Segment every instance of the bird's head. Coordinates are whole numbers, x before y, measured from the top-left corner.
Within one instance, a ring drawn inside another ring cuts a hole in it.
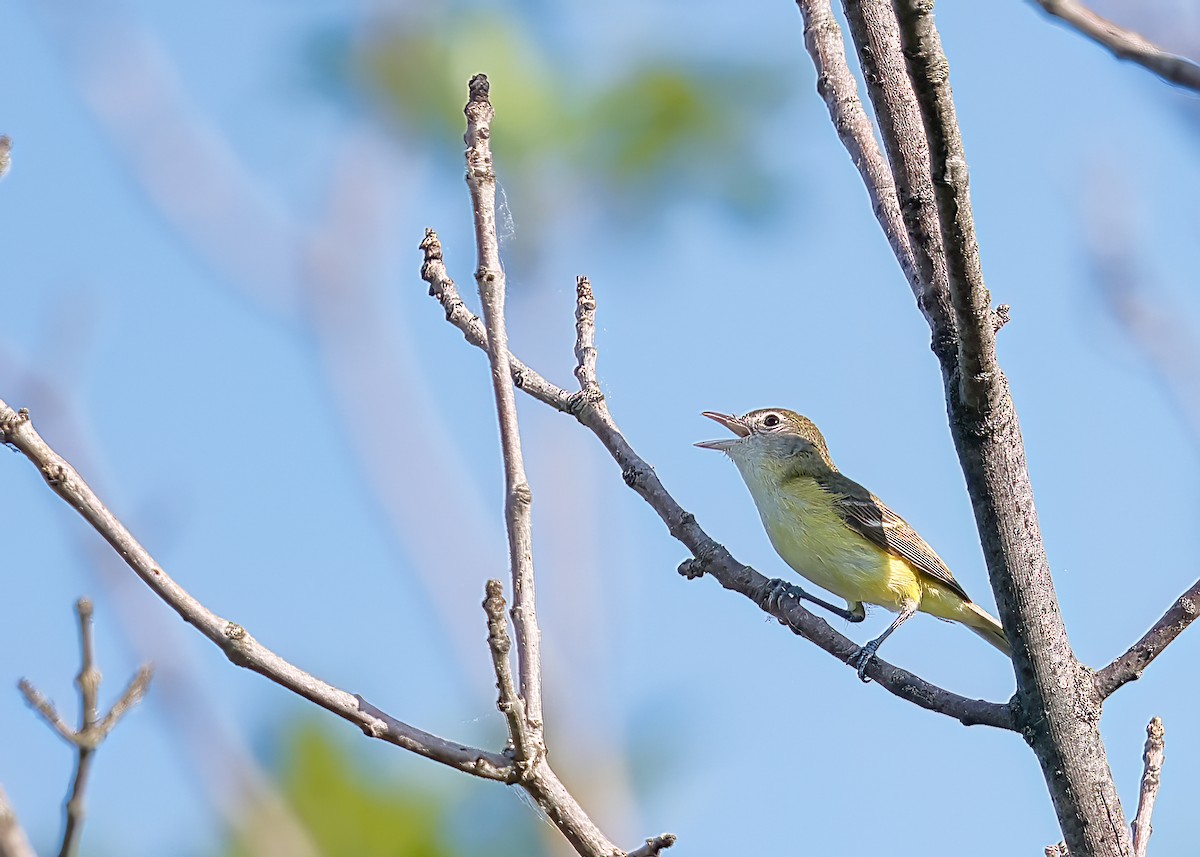
[[[707,411],[701,414],[715,421],[731,431],[736,437],[695,443],[697,447],[726,452],[744,473],[746,466],[776,469],[796,460],[811,458],[815,467],[823,466],[836,470],[830,458],[825,440],[816,425],[809,419],[793,411],[780,408],[764,408],[739,416]]]

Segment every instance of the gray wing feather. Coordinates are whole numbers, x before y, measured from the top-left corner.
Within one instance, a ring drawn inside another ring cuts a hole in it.
[[[835,472],[817,478],[818,483],[838,497],[837,509],[846,525],[886,551],[907,561],[915,568],[962,597],[966,602],[971,600],[945,564],[935,552],[908,523],[862,486],[839,473]]]

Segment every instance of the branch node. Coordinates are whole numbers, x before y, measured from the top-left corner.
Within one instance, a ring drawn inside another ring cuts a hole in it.
[[[992,322],[993,332],[997,333],[1006,325],[1011,321],[1011,307],[1007,304],[1001,304],[994,309],[992,316]]]
[[[633,851],[629,852],[625,857],[658,857],[665,849],[669,848],[676,843],[677,838],[674,834],[668,833],[664,833],[655,837],[646,839],[643,845]]]

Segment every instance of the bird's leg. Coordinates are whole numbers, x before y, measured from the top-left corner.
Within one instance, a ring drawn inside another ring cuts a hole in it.
[[[865,608],[861,602],[857,602],[853,609],[841,608],[813,595],[802,589],[799,585],[780,579],[771,579],[766,587],[764,605],[769,612],[778,612],[781,599],[789,595],[799,601],[809,601],[823,608],[848,621],[855,623],[863,621],[866,614]]]
[[[918,606],[916,602],[908,601],[902,604],[900,611],[896,618],[880,636],[861,647],[858,653],[851,660],[849,664],[856,667],[858,676],[865,684],[871,681],[865,674],[865,670],[877,652],[881,644],[899,627],[916,613]]]

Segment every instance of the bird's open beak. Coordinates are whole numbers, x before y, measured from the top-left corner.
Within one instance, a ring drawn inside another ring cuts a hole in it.
[[[698,447],[720,451],[726,451],[740,440],[750,434],[750,430],[740,418],[736,416],[716,412],[706,411],[702,415],[717,422],[734,433],[737,437],[724,439],[699,442],[693,445]]]

